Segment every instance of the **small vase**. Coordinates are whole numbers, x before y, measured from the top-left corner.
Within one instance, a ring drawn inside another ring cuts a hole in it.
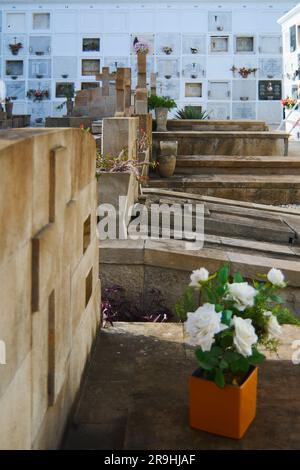
[[[167,132],[167,127],[168,109],[166,108],[155,108],[156,126],[156,130],[159,132]]]
[[[160,155],[157,160],[158,166],[158,170],[159,174],[162,178],[166,178],[171,177],[174,173],[176,165],[176,156],[174,155]]]
[[[13,114],[13,104],[12,102],[8,102],[5,104],[5,108],[8,120],[9,119],[11,119]]]

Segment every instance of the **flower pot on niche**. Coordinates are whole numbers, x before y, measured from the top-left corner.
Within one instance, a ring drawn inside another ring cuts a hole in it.
[[[156,130],[159,132],[165,132],[167,131],[167,127],[168,109],[166,108],[155,108],[156,126]]]
[[[204,431],[236,439],[241,439],[254,419],[256,414],[257,380],[258,368],[254,367],[242,385],[226,385],[223,389],[218,387],[214,382],[201,378],[200,368],[190,377],[189,386],[190,414],[190,427]]]

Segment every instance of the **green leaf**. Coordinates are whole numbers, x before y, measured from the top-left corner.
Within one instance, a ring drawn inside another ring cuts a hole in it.
[[[231,363],[236,362],[239,358],[239,354],[233,351],[226,351],[224,355],[224,359],[225,359],[227,363]]]
[[[225,349],[233,345],[233,339],[232,334],[228,334],[226,335],[222,335],[221,340],[220,338],[221,347]]]
[[[219,313],[223,311],[223,306],[219,304],[216,304],[215,307],[216,312]]]
[[[220,269],[218,273],[218,280],[223,284],[224,284],[228,281],[229,275],[230,270],[228,265],[223,265]]]
[[[216,291],[217,296],[220,297],[224,295],[225,291],[225,285],[223,285],[218,287],[217,287],[215,291]]]
[[[241,370],[243,372],[248,372],[250,365],[249,360],[243,356],[242,355],[238,361],[239,370]]]
[[[195,352],[196,356],[196,357],[201,368],[205,370],[209,370],[213,369],[213,366],[209,360],[207,356],[203,351],[199,349]]]
[[[225,386],[225,378],[223,373],[221,369],[217,369],[215,375],[214,380],[217,386],[221,387],[219,388],[224,388]]]
[[[233,314],[234,313],[230,310],[227,309],[223,311],[222,316],[222,323],[227,325],[230,326],[231,320]]]
[[[233,281],[236,283],[240,283],[244,282],[244,280],[240,272],[236,272],[238,273],[235,273],[233,277]]]
[[[265,359],[265,356],[257,350],[255,349],[253,349],[253,355],[248,358],[249,362],[249,363],[253,365],[262,363]]]
[[[227,369],[229,366],[227,362],[223,359],[222,358],[219,365],[220,369]]]
[[[189,286],[190,287],[187,287],[183,293],[182,297],[179,299],[175,305],[175,310],[176,314],[180,320],[182,322],[186,321],[187,317],[187,312],[193,312],[196,310],[197,306],[195,299],[195,293],[193,288]]]
[[[285,301],[281,296],[277,295],[271,295],[270,298],[271,300],[280,304],[284,304],[285,302]]]
[[[213,356],[219,356],[221,355],[223,351],[221,347],[217,346],[213,346],[211,349],[210,354]]]

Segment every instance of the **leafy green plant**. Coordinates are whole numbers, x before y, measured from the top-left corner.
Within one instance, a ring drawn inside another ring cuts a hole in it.
[[[170,110],[177,107],[175,100],[169,97],[160,96],[154,95],[150,95],[148,98],[148,106],[150,110],[157,108],[166,108]]]
[[[191,119],[203,120],[208,119],[209,116],[206,111],[202,111],[193,106],[186,106],[183,108],[179,109],[175,115],[176,119],[188,119],[193,120]]]
[[[72,84],[66,84],[62,89],[62,95],[67,99],[55,108],[58,110],[62,110],[67,103],[68,102],[73,100],[76,94],[76,93]]]
[[[240,273],[236,273],[231,277],[229,265],[225,265],[211,275],[204,267],[192,272],[190,284],[175,307],[176,313],[185,324],[188,341],[191,345],[196,347],[195,354],[200,367],[201,375],[205,379],[214,381],[219,387],[223,387],[227,384],[236,385],[242,384],[253,367],[264,360],[264,356],[258,349],[259,344],[271,352],[277,352],[281,330],[281,324],[286,323],[300,325],[299,320],[286,308],[282,307],[284,301],[276,291],[287,286],[283,273],[277,269],[271,269],[267,275],[263,275],[263,281],[254,280],[251,284],[245,281]],[[199,296],[199,301],[202,305],[195,310],[194,298],[191,289],[195,289]]]

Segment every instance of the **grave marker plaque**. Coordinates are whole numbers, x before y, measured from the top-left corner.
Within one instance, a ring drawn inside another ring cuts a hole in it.
[[[281,100],[282,96],[282,82],[280,81],[259,81],[259,100],[262,101],[274,101]]]
[[[185,83],[185,97],[195,98],[199,98],[202,97],[202,83]]]
[[[267,78],[271,79],[275,77],[281,78],[282,74],[282,61],[281,59],[273,58],[269,58],[267,59],[260,59],[259,64],[259,74],[261,78]]]

